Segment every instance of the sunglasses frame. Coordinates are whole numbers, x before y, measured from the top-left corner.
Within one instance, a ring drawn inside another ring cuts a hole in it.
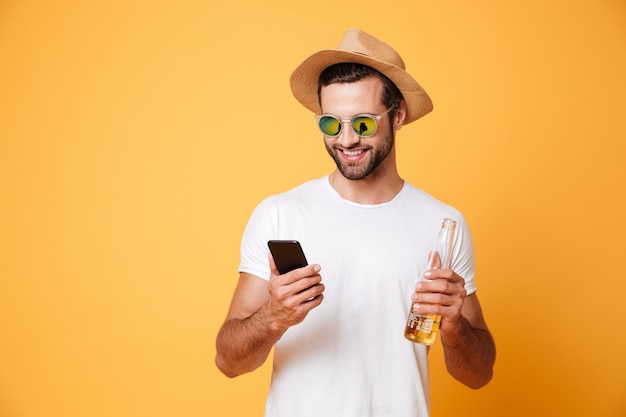
[[[365,138],[373,137],[376,133],[378,128],[378,121],[386,114],[391,111],[394,107],[392,106],[383,112],[377,115],[366,113],[359,114],[355,116],[351,119],[341,119],[334,115],[329,113],[325,113],[320,115],[315,114],[314,118],[317,122],[317,125],[322,134],[327,137],[338,137],[342,132],[344,123],[350,123],[350,126],[355,133],[360,137]],[[360,117],[368,117],[374,120],[375,126],[374,131],[370,134],[366,136],[361,134],[357,131],[353,125],[353,122]],[[329,117],[334,119],[340,122],[340,127],[338,133],[334,135],[329,135],[323,131],[320,125],[320,120],[325,117]]]

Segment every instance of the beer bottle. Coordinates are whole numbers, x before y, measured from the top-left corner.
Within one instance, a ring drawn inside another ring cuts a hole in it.
[[[427,345],[432,345],[436,339],[442,316],[433,314],[422,314],[414,312],[412,304],[405,330],[405,338],[411,341]],[[448,218],[444,218],[443,222],[433,251],[428,256],[428,269],[449,268],[450,266],[456,228],[456,221]],[[424,281],[423,271],[419,281]]]

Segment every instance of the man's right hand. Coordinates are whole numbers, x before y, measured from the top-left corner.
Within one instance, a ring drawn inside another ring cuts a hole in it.
[[[262,365],[267,358],[274,344],[288,328],[303,321],[309,311],[320,305],[323,300],[324,286],[321,282],[320,265],[314,264],[280,275],[270,254],[269,257],[271,275],[269,281],[247,273],[241,273],[226,319],[216,337],[216,365],[227,377],[234,377],[253,370]]]
[[[269,281],[269,295],[268,308],[275,319],[274,324],[283,330],[304,320],[309,311],[320,305],[323,300],[324,285],[320,273],[321,267],[317,264],[312,264],[280,275],[270,253],[269,260],[271,275]]]

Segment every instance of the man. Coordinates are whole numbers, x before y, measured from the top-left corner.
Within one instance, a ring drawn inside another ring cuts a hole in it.
[[[467,225],[458,211],[405,182],[397,171],[394,139],[398,129],[431,111],[432,104],[427,94],[406,71],[401,57],[391,47],[357,28],[347,31],[336,49],[323,50],[309,57],[291,75],[292,92],[303,105],[314,111],[329,154],[338,168],[324,178],[310,181],[292,190],[264,200],[253,212],[242,239],[240,276],[227,317],[217,337],[216,364],[225,375],[233,377],[260,367],[274,347],[273,377],[266,405],[266,416],[394,416],[425,416],[429,415],[428,347],[407,341],[402,334],[413,302],[415,311],[443,315],[439,332],[449,374],[473,389],[490,382],[496,350],[475,292],[473,248]],[[429,280],[417,283],[444,217],[455,218],[459,223],[451,268],[431,270]],[[280,276],[266,245],[270,239],[298,239],[312,264]]]

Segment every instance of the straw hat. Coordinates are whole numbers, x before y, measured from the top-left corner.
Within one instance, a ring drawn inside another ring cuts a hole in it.
[[[359,29],[350,29],[345,32],[336,49],[328,49],[322,50],[312,55],[302,62],[294,71],[291,76],[290,81],[292,91],[297,100],[307,108],[317,113],[321,112],[318,100],[317,90],[319,76],[324,69],[334,64],[346,62],[364,64],[377,70],[392,80],[401,92],[407,104],[407,116],[403,124],[407,124],[416,120],[431,111],[433,107],[431,99],[421,86],[405,70],[405,65],[399,54],[390,46]]]

